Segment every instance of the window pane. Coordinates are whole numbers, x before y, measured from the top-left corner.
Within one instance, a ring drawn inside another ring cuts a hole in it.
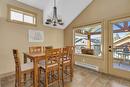
[[[82,36],[77,34],[76,36],[75,34],[75,42],[76,48],[75,53],[81,53],[81,49],[88,47],[87,46],[87,36],[83,36],[82,34]]]
[[[11,20],[23,21],[23,14],[17,12],[11,11]]]
[[[26,24],[27,23],[32,24],[36,24],[36,19],[37,21],[36,16],[36,14],[32,12],[24,10],[19,8],[15,8],[11,7],[9,10],[9,16],[10,14],[9,19],[10,21],[15,22],[16,21],[17,22],[21,22]]]
[[[113,56],[113,68],[119,69],[127,71],[130,71],[130,67],[129,63],[130,59],[130,22],[127,18],[127,20],[120,22],[123,24],[122,29],[121,27],[118,31],[113,28],[112,27],[113,33],[112,32],[113,36],[113,45],[112,43],[113,47],[113,52],[112,50]],[[121,23],[115,23],[117,22],[113,23],[111,24],[113,25],[117,25]]]
[[[96,34],[98,35],[92,35],[91,38],[91,49],[94,49],[94,54],[97,56],[101,56],[101,49],[102,51],[101,47],[101,43],[102,45],[101,40],[101,34]]]
[[[130,22],[129,20],[128,25],[130,28]]]
[[[86,37],[84,36],[77,36],[79,35],[75,36],[75,45],[87,45],[87,35]]]
[[[34,24],[33,19],[33,17],[32,16],[24,15],[24,22]]]

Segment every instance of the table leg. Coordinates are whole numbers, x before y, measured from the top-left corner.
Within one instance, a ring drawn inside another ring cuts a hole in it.
[[[35,57],[34,62],[34,87],[38,87],[38,63]]]
[[[27,57],[25,53],[24,54],[24,63],[27,63]],[[26,74],[24,74],[24,81],[26,81]]]

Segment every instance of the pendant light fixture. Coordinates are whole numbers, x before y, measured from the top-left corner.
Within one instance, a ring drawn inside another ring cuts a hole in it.
[[[45,23],[49,25],[57,26],[58,25],[63,25],[65,23],[63,23],[61,18],[58,18],[57,13],[56,0],[54,0],[53,15],[52,17],[47,19]]]

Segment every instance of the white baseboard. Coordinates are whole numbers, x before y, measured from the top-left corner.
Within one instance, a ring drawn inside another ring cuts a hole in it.
[[[99,71],[99,67],[95,65],[84,63],[79,62],[75,62],[75,65],[81,66],[87,68],[97,71]]]

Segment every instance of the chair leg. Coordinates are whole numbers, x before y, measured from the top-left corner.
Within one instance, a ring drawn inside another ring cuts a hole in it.
[[[73,71],[74,73],[73,62],[71,66],[72,72],[72,79],[73,77]]]
[[[58,86],[60,87],[60,65],[58,68]]]
[[[72,83],[72,73],[73,75],[72,67],[70,67],[70,80]]]
[[[26,74],[24,74],[24,81],[26,81]],[[25,85],[25,84],[24,83],[24,85]]]
[[[46,87],[46,76],[45,74],[43,86]]]
[[[39,69],[38,72],[38,76],[39,80],[38,78],[39,87],[40,87],[40,79],[41,73],[41,69]]]
[[[60,87],[60,81],[58,81],[58,87]]]
[[[33,72],[30,73],[30,78],[33,78]]]
[[[15,78],[15,87],[17,87],[17,80]]]
[[[45,87],[48,87],[48,72],[46,70],[45,75]]]
[[[62,67],[62,87],[64,87],[64,67]]]
[[[70,65],[70,81],[72,82],[73,73],[73,69],[71,63]]]
[[[21,85],[21,76],[20,78],[18,74],[16,74],[15,85],[15,87],[21,87],[22,83]]]

